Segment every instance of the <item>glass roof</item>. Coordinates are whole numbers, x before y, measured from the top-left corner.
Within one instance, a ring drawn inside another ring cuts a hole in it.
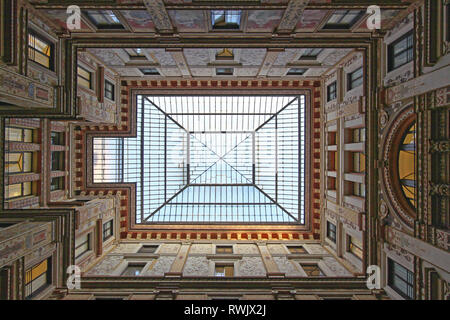
[[[136,223],[304,223],[304,137],[305,96],[137,96],[137,138],[125,138],[95,137],[93,146],[94,164],[94,183],[136,183]]]

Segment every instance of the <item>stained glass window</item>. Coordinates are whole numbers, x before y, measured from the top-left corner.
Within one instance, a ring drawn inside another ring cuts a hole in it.
[[[416,192],[416,150],[415,139],[416,125],[415,123],[409,127],[405,134],[403,138],[399,149],[398,160],[398,170],[400,182],[402,189],[404,195],[413,208],[416,206],[415,200]]]

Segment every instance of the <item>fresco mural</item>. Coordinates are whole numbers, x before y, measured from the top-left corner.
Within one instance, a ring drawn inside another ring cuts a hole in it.
[[[122,14],[127,20],[132,29],[136,32],[155,32],[155,28],[154,24],[151,19],[150,14],[145,10],[125,10],[121,11]]]
[[[283,15],[283,10],[248,10],[248,16],[246,30],[248,32],[273,32],[278,25]]]
[[[205,14],[203,10],[168,10],[168,13],[172,21],[173,25],[177,28],[178,32],[207,32],[206,19]]]

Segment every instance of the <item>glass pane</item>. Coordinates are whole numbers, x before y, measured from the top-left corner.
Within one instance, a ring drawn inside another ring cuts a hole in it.
[[[24,129],[24,142],[29,142],[29,143],[33,142],[33,130],[29,129]]]
[[[24,182],[23,185],[23,196],[26,196],[31,195],[32,191],[32,183],[30,182]]]
[[[34,59],[31,59],[34,61],[48,68],[50,67],[50,59],[48,56],[36,51],[34,53]]]
[[[10,127],[6,127],[5,135],[5,139],[9,141],[22,141],[22,129],[18,128]]]
[[[7,199],[11,198],[20,197],[22,194],[22,185],[20,184],[16,184],[12,185],[7,185],[5,189],[5,198]]]
[[[27,152],[23,154],[23,171],[26,172],[31,172],[32,170],[32,153],[28,152]]]
[[[92,79],[91,78],[91,73],[88,71],[80,67],[78,67],[78,75],[88,80]]]
[[[40,52],[41,53],[49,57],[50,57],[50,45],[37,38],[35,38],[34,48]]]

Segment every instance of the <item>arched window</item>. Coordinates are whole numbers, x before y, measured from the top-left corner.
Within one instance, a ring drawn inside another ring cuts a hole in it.
[[[416,176],[416,146],[415,141],[416,123],[414,122],[405,132],[402,139],[399,147],[398,158],[398,172],[400,184],[404,195],[408,201],[410,205],[414,208],[416,207],[415,199],[416,191],[416,186],[415,182]]]

